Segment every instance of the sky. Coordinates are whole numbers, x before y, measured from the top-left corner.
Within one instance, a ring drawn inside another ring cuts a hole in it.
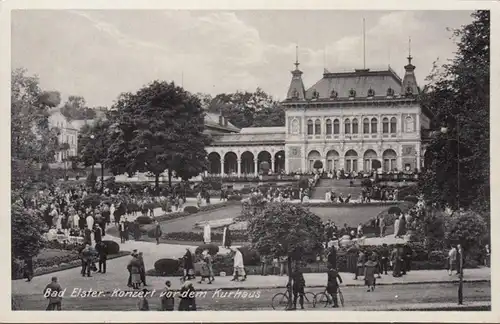
[[[198,11],[176,10],[13,10],[11,17],[11,46],[12,68],[26,68],[29,74],[38,74],[42,89],[60,91],[64,100],[70,95],[83,96],[89,106],[110,106],[120,93],[136,91],[153,80],[174,81],[193,93],[201,92],[213,95],[238,91],[254,91],[258,86],[278,100],[285,98],[298,45],[298,56],[306,89],[320,79],[325,67],[331,72],[351,71],[356,68],[363,68],[363,55],[368,69],[386,69],[389,65],[402,77],[409,50],[409,37],[417,81],[423,86],[436,58],[440,64],[453,57],[456,47],[447,28],[457,28],[471,22],[470,11],[342,11],[336,10]],[[365,21],[365,50],[363,53],[363,17]]]

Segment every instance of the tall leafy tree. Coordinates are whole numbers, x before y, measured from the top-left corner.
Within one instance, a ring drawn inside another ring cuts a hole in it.
[[[108,116],[114,130],[110,133],[111,143],[108,148],[107,163],[115,175],[126,172],[131,175],[137,172],[148,172],[155,176],[155,184],[158,189],[160,175],[166,170],[168,170],[170,184],[173,173],[185,180],[197,175],[206,168],[206,154],[205,147],[208,143],[208,138],[204,133],[204,113],[198,98],[173,83],[162,81],[155,81],[134,93],[125,93],[120,95]]]
[[[421,185],[426,199],[442,207],[449,206],[454,209],[463,208],[472,208],[489,213],[490,199],[490,177],[489,148],[490,144],[489,111],[490,91],[489,87],[490,53],[490,11],[478,11],[472,14],[473,22],[453,32],[457,40],[457,55],[428,78],[431,82],[422,99],[424,104],[435,113],[434,123],[437,129],[427,149],[426,156],[426,170],[422,178]],[[445,128],[446,132],[440,132],[441,127]]]
[[[61,113],[69,120],[78,120],[93,119],[97,116],[96,111],[88,107],[84,98],[80,96],[69,96],[67,100],[61,108]]]
[[[324,232],[323,224],[320,218],[308,209],[296,204],[282,203],[268,203],[261,209],[259,201],[255,201],[260,207],[252,210],[253,216],[249,221],[249,237],[252,245],[260,254],[275,257],[288,257],[288,271],[289,281],[291,281],[292,268],[292,264],[305,261],[305,256],[321,252]],[[291,286],[289,286],[289,296],[292,296]],[[289,300],[289,307],[291,307],[291,297]]]
[[[52,180],[49,172],[40,169],[39,164],[46,165],[53,159],[58,147],[56,131],[49,127],[48,119],[49,115],[49,109],[59,105],[60,99],[59,93],[54,91],[42,91],[37,77],[27,75],[27,71],[23,69],[18,69],[11,72],[11,197],[12,201],[11,216],[12,251],[13,257],[26,259],[37,255],[42,246],[42,234],[45,226],[43,221],[37,214],[30,211],[28,202],[34,190]]]
[[[249,127],[280,126],[285,126],[285,115],[284,111],[272,97],[261,89],[257,88],[255,92],[239,92],[226,94],[226,93],[219,94],[213,98],[207,97],[206,95],[198,94],[198,97],[203,100],[204,105],[208,111],[216,113],[221,113],[229,119],[235,126],[240,128]]]

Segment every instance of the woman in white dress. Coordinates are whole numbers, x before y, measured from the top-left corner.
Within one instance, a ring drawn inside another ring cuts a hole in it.
[[[207,221],[204,226],[204,243],[207,244],[211,243],[211,228],[209,223]]]
[[[399,227],[399,218],[398,216],[394,222],[394,237],[396,238],[398,237],[400,232]]]
[[[237,248],[233,248],[234,256],[234,262],[233,266],[234,270],[233,277],[230,281],[238,281],[238,276],[243,276],[243,279],[239,281],[244,281],[246,278],[246,274],[244,268],[243,256],[241,252]]]

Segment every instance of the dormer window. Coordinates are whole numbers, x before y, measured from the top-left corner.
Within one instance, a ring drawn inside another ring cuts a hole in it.
[[[338,97],[338,93],[334,90],[332,90],[330,94],[330,98],[335,99]]]
[[[292,91],[292,98],[294,99],[298,99],[299,95],[298,91],[295,89]]]
[[[371,87],[368,91],[368,97],[373,97],[375,94],[375,92]]]
[[[390,97],[394,96],[394,90],[392,88],[388,88],[387,91],[387,96]]]
[[[316,90],[314,90],[312,94],[312,98],[314,99],[318,99],[319,97],[319,92]]]
[[[354,98],[356,96],[356,92],[355,90],[351,88],[349,91],[349,96],[350,98]]]

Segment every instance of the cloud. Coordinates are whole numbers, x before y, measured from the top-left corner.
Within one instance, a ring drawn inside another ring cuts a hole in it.
[[[90,105],[109,105],[121,92],[138,90],[141,86],[156,79],[173,80],[184,85],[191,92],[219,93],[245,90],[254,91],[258,86],[276,97],[283,98],[288,86],[293,62],[298,35],[316,35],[326,46],[319,48],[310,43],[298,49],[306,87],[321,78],[326,57],[326,66],[330,71],[358,68],[362,66],[362,41],[361,28],[357,31],[335,23],[335,19],[327,19],[320,27],[307,32],[308,25],[300,26],[286,19],[286,13],[280,13],[280,19],[273,26],[273,20],[260,25],[243,18],[238,12],[218,11],[156,11],[99,10],[91,11],[73,10],[69,11],[26,11],[13,14],[12,45],[13,66],[23,66],[40,75],[42,86],[61,91],[65,95],[82,95]],[[408,51],[408,36],[412,36],[412,43],[415,49],[415,64],[430,69],[432,61],[438,56],[446,57],[451,47],[441,38],[434,39],[435,30],[444,28],[437,23],[431,24],[423,18],[420,12],[397,11],[381,15],[375,20],[367,21],[366,38],[366,60],[368,67],[386,67],[390,63],[400,74]],[[269,38],[270,29],[280,29],[280,41]],[[427,72],[418,69],[422,81]]]

